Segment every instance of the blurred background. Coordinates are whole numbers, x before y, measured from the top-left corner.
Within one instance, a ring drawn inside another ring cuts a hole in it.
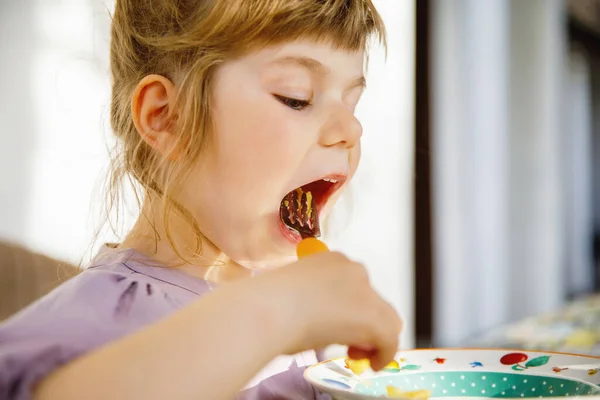
[[[600,290],[600,29],[600,0],[373,0],[386,21],[389,37],[387,60],[381,48],[373,50],[368,75],[369,86],[357,113],[364,126],[363,160],[352,189],[333,218],[330,245],[367,264],[376,287],[399,310],[407,324],[402,347],[483,346],[522,347],[600,354],[600,302],[594,294]],[[94,244],[94,233],[102,215],[102,183],[108,167],[108,151],[113,141],[108,123],[110,84],[108,58],[111,0],[0,0],[0,84],[4,92],[0,100],[0,239],[0,320],[66,279],[55,268],[85,265],[100,243],[119,240],[113,233],[104,230]],[[134,209],[121,217],[123,231],[135,218]]]
[[[440,346],[475,345],[540,348],[589,353],[600,353],[600,304],[595,297],[585,297],[600,290],[598,259],[600,219],[600,1],[593,0],[417,0],[416,172],[415,213],[417,334],[422,344]]]

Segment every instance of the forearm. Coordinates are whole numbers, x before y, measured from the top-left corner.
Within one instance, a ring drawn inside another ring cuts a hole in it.
[[[35,400],[65,399],[166,399],[203,399],[220,400],[230,399],[273,358],[283,351],[284,344],[277,339],[286,335],[272,334],[280,329],[276,316],[267,305],[254,302],[250,297],[241,295],[230,297],[217,291],[171,317],[128,337],[122,339],[77,360],[60,369],[41,382],[36,391]]]

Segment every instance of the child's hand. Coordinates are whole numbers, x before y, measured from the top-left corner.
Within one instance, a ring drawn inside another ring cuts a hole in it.
[[[332,344],[350,345],[349,356],[353,358],[368,358],[374,370],[380,370],[391,361],[397,352],[399,336],[402,328],[401,320],[395,310],[377,294],[371,286],[364,266],[351,261],[342,254],[335,252],[325,252],[304,258],[291,265],[266,274],[256,279],[261,287],[257,294],[273,305],[279,317],[283,319],[286,333],[289,337],[286,353],[295,353],[310,349],[320,349]]]

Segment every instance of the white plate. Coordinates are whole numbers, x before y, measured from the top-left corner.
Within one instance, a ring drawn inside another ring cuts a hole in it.
[[[587,399],[600,398],[600,358],[580,355],[544,352],[498,349],[427,349],[398,352],[396,359],[397,368],[389,368],[378,373],[368,370],[359,377],[346,367],[344,358],[333,359],[308,368],[305,372],[305,379],[319,390],[332,396],[336,400],[356,400],[379,399],[386,396],[386,386],[393,386],[407,391],[421,389],[431,390],[432,398],[457,398],[480,399],[499,398],[512,399],[535,398],[570,398],[585,395]]]

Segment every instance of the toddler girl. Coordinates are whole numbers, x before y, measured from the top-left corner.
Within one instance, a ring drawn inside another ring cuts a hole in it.
[[[280,219],[282,200],[298,187],[311,192],[323,218],[352,176],[359,161],[362,129],[353,112],[365,85],[363,74],[367,43],[372,36],[384,41],[384,28],[371,0],[117,0],[112,23],[111,54],[112,89],[111,122],[119,143],[112,179],[114,189],[125,179],[133,183],[140,202],[140,217],[120,245],[106,245],[86,270],[0,326],[0,399],[210,399],[322,399],[302,378],[303,368],[322,359],[321,348],[334,343],[347,345],[352,358],[369,358],[375,370],[387,364],[396,352],[401,325],[397,314],[371,287],[364,267],[335,252],[317,254],[297,261],[294,250],[301,237]]]

